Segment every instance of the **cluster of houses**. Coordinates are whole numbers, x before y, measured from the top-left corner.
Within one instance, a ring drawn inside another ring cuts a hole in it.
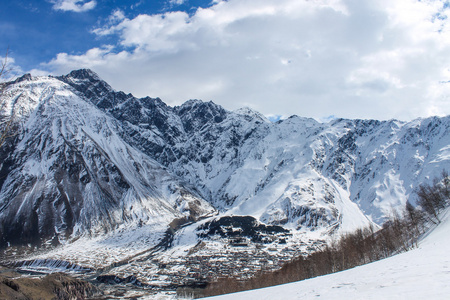
[[[294,243],[277,242],[269,244],[253,243],[244,238],[231,238],[213,241],[202,241],[193,248],[185,250],[184,255],[156,257],[149,261],[128,265],[123,274],[115,274],[121,276],[128,276],[133,270],[129,268],[134,266],[140,280],[147,285],[164,289],[183,286],[193,286],[223,277],[231,277],[243,280],[249,278],[262,271],[273,271],[279,269],[287,262],[300,255],[304,255],[326,243],[322,241],[312,240],[304,242]],[[117,268],[114,273],[120,272]]]

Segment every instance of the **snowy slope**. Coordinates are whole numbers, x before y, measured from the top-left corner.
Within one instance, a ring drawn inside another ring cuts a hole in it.
[[[212,207],[178,179],[172,176],[160,164],[129,145],[120,136],[122,131],[120,123],[77,95],[70,87],[59,80],[49,77],[26,78],[8,90],[6,96],[13,109],[20,109],[18,116],[23,124],[23,130],[15,138],[16,143],[14,151],[7,153],[11,165],[3,165],[3,172],[9,171],[3,182],[0,197],[0,221],[1,243],[31,243],[38,244],[50,240],[61,242],[84,235],[100,235],[116,229],[125,224],[137,228],[143,225],[168,224],[176,218],[189,217],[194,219],[214,211]]]
[[[450,292],[450,259],[448,255],[450,248],[450,213],[447,211],[443,222],[435,229],[420,243],[418,248],[386,259],[345,271],[294,283],[250,291],[214,297],[204,299],[213,299],[222,300],[231,299],[235,300],[254,299],[268,300],[277,299],[392,299],[448,299]]]

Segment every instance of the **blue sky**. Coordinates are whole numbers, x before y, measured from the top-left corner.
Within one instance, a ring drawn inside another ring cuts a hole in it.
[[[333,117],[410,120],[414,118],[450,114],[450,29],[449,25],[450,5],[448,0],[223,0],[165,0],[157,1],[135,0],[124,1],[104,0],[56,0],[34,1],[17,0],[4,2],[0,11],[0,50],[10,48],[9,61],[19,74],[29,72],[35,75],[61,75],[80,68],[90,68],[115,88],[139,97],[149,96],[158,97],[170,105],[178,105],[189,99],[212,100],[230,110],[248,106],[274,119],[294,114],[326,121]]]
[[[118,38],[109,36],[99,37],[92,33],[92,30],[105,23],[113,12],[119,10],[124,12],[128,17],[132,18],[140,14],[155,14],[181,10],[192,14],[199,7],[208,7],[212,3],[208,0],[186,1],[172,2],[165,0],[154,0],[150,1],[140,0],[129,0],[121,1],[117,0],[73,1],[66,1],[68,3],[74,3],[73,7],[69,6],[59,8],[58,4],[64,3],[64,1],[52,1],[48,0],[36,1],[15,0],[4,3],[0,12],[0,32],[2,49],[10,48],[10,53],[14,58],[16,63],[26,70],[39,68],[41,63],[49,61],[59,53],[63,52],[71,54],[81,54],[92,48],[107,43],[116,43]],[[83,7],[86,3],[92,3],[91,6]]]

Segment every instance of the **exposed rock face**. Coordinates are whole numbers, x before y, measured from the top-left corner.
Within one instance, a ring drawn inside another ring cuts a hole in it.
[[[391,211],[403,206],[419,184],[436,176],[444,169],[450,169],[450,117],[419,119],[412,122],[338,119],[328,123],[320,123],[312,119],[293,116],[286,120],[272,123],[255,111],[245,108],[231,113],[215,103],[191,100],[178,107],[169,107],[158,98],[136,98],[129,94],[115,91],[90,70],[79,70],[62,77],[37,77],[25,76],[9,85],[4,98],[9,103],[3,115],[14,111],[23,124],[23,130],[1,150],[0,243],[39,243],[52,239],[62,242],[83,234],[101,234],[122,226],[131,227],[154,223],[168,224],[175,219],[185,217],[195,220],[219,210],[222,214],[249,215],[267,224],[278,225],[297,230],[338,229],[350,230],[374,222],[381,224]]]

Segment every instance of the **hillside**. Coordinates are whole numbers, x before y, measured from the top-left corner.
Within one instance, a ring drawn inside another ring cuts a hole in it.
[[[225,300],[230,299],[236,300],[253,299],[340,299],[390,299],[394,298],[399,299],[447,299],[450,292],[450,260],[448,256],[450,249],[450,212],[448,209],[443,217],[443,221],[426,236],[421,241],[418,248],[392,257],[348,270],[328,275],[293,283],[256,290],[207,298],[203,299]]]

